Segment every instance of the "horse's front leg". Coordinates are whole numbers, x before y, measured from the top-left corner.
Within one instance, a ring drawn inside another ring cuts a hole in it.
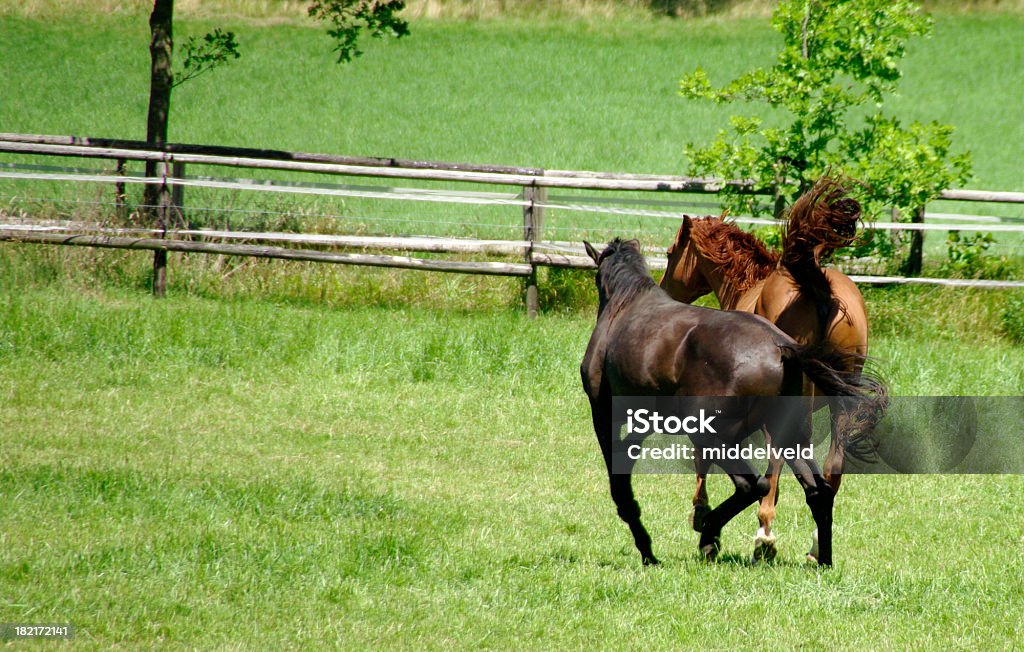
[[[710,561],[716,557],[720,548],[720,536],[722,528],[734,517],[747,507],[768,493],[768,481],[757,473],[748,461],[730,462],[729,475],[734,484],[734,493],[728,498],[706,515],[699,543],[699,549],[704,558]]]
[[[707,475],[711,465],[704,460],[703,449],[698,445],[694,443],[694,464],[696,475],[696,485],[692,503],[693,509],[690,520],[692,529],[700,533],[704,526],[704,519],[711,510],[706,485]]]
[[[604,401],[592,401],[592,415],[594,428],[604,457],[609,476],[610,492],[617,509],[617,515],[629,526],[636,547],[640,554],[644,566],[659,564],[657,558],[653,555],[651,537],[640,520],[641,512],[639,505],[635,499],[631,483],[631,475],[627,473],[616,474],[613,469],[613,437],[618,438],[622,424],[613,422],[610,398]]]

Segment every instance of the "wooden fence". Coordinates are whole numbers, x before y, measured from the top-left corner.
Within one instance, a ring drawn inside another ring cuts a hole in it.
[[[729,186],[742,193],[770,196],[773,190],[741,182],[679,176],[623,174],[343,156],[214,146],[173,144],[156,151],[140,141],[0,133],[0,152],[17,155],[52,156],[108,160],[114,162],[112,174],[99,174],[12,164],[0,169],[0,178],[114,184],[118,210],[126,210],[126,185],[159,183],[179,210],[184,204],[185,187],[373,197],[382,195],[371,191],[247,179],[186,178],[186,166],[195,164],[258,170],[277,170],[311,174],[516,187],[514,194],[409,189],[389,198],[505,205],[522,209],[522,237],[519,241],[424,237],[378,237],[296,233],[261,233],[187,228],[117,229],[72,225],[0,224],[0,239],[36,243],[151,250],[165,259],[167,250],[480,274],[520,276],[526,279],[525,300],[531,315],[537,311],[536,273],[538,265],[585,268],[594,266],[578,246],[543,239],[545,208],[562,207],[548,200],[548,189],[657,193],[672,196],[686,193],[714,194]],[[368,250],[489,254],[520,258],[521,262],[439,260],[396,255],[327,251],[310,247],[354,248]],[[1022,224],[934,224],[921,221],[874,223],[869,228],[914,231],[943,230],[1024,231]],[[1024,286],[1024,281],[998,282],[969,280],[855,276],[862,283],[928,283],[982,287]],[[940,200],[1024,204],[1024,193],[948,189]],[[126,173],[128,161],[156,161],[160,177],[131,176]],[[650,261],[655,268],[665,265],[663,258]],[[680,216],[682,211],[661,211],[665,215]],[[747,219],[756,223],[773,223],[769,220]]]

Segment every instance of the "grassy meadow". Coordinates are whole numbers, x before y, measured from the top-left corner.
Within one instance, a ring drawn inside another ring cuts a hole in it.
[[[411,37],[397,41],[367,41],[365,56],[350,65],[335,65],[330,41],[319,27],[289,13],[279,18],[214,17],[185,9],[175,24],[177,42],[219,26],[237,32],[243,58],[174,90],[170,134],[172,141],[521,166],[678,174],[687,172],[684,144],[705,141],[727,124],[730,109],[681,99],[675,92],[682,74],[702,65],[718,83],[771,59],[778,39],[763,16],[677,20],[630,14],[612,21],[593,15],[569,19],[413,20]],[[145,12],[82,13],[67,9],[56,16],[0,12],[0,131],[143,138],[149,73]],[[956,125],[957,150],[970,150],[975,162],[974,189],[1024,190],[1011,143],[1024,139],[1024,125],[1013,90],[1023,81],[1016,62],[1023,57],[1024,14],[1017,12],[938,13],[933,37],[911,42],[900,92],[889,108],[906,119],[938,120]],[[301,228],[365,234],[428,234],[511,238],[521,234],[521,218],[514,208],[316,197],[188,189],[185,198],[194,224],[248,229]],[[110,186],[4,181],[0,186],[0,211],[79,217],[109,213]],[[676,221],[548,209],[544,237],[557,240],[604,239],[625,232],[661,247],[675,234]],[[1019,206],[933,203],[928,210],[1024,218]],[[1019,235],[998,235],[990,253],[1020,265],[1023,242]],[[926,261],[933,272],[946,257],[944,233],[927,237]],[[36,158],[33,163],[98,169],[100,162]],[[250,172],[189,166],[188,175],[243,176]],[[714,204],[687,208],[691,213],[717,213]],[[559,197],[572,204],[580,193],[562,192]],[[130,200],[139,201],[142,190],[130,186]],[[264,173],[253,177],[296,178],[285,174]],[[373,186],[381,181],[354,180],[350,183]],[[2,160],[25,161],[7,154]]]
[[[644,570],[612,503],[577,370],[597,309],[589,274],[544,270],[540,319],[524,317],[518,280],[172,254],[167,299],[149,298],[149,254],[4,244],[0,256],[0,623],[72,623],[74,640],[28,645],[57,649],[575,649],[737,649],[759,640],[777,648],[1008,649],[1024,636],[1024,584],[1015,570],[1024,562],[1024,479],[1017,476],[848,476],[836,501],[835,569],[819,572],[802,561],[813,525],[795,482],[783,480],[779,508],[780,557],[769,567],[748,564],[757,519],[748,510],[724,531],[721,562],[701,563],[689,523],[691,478],[641,475],[634,482],[662,567]],[[349,66],[335,66],[322,31],[278,14],[215,19],[188,8],[175,26],[178,39],[219,25],[238,31],[244,58],[175,91],[171,140],[351,154],[639,172],[684,173],[683,143],[709,136],[725,123],[720,112],[675,97],[679,76],[699,64],[719,80],[770,57],[774,38],[762,17],[659,20],[647,16],[467,21],[421,19],[405,41],[368,44],[366,57]],[[41,0],[29,16],[0,4],[0,131],[141,138],[144,127],[147,67],[145,15],[134,11],[59,11]],[[895,395],[1021,395],[1024,390],[1024,292],[894,287],[865,289],[875,358]],[[940,13],[935,38],[912,45],[898,109],[908,116],[954,122],[960,143],[974,153],[978,188],[1024,190],[1012,146],[1024,134],[1014,90],[1020,83],[1024,17],[1013,12]],[[402,207],[376,208],[350,201],[313,203],[291,213],[281,200],[188,194],[193,211],[219,201],[246,219],[342,220],[355,232],[375,232],[376,218],[437,231],[522,228],[517,211],[454,209],[431,225]],[[76,192],[0,181],[0,211],[64,215],[102,200],[99,189]],[[651,229],[650,241],[667,243],[677,225],[607,220],[594,227],[554,214],[548,226],[557,237]],[[712,501],[726,497],[728,481],[711,478]]]
[[[1020,476],[857,476],[846,479],[837,504],[836,569],[823,573],[803,565],[811,522],[795,483],[784,481],[779,509],[780,559],[766,569],[747,565],[756,522],[749,510],[725,531],[723,562],[709,566],[697,560],[696,535],[688,529],[690,477],[639,476],[635,484],[664,567],[644,571],[612,505],[576,369],[593,320],[590,314],[551,314],[529,321],[517,308],[433,308],[419,301],[385,308],[338,295],[304,300],[283,290],[260,297],[177,294],[159,302],[117,284],[98,287],[68,271],[56,279],[9,257],[0,270],[0,497],[0,622],[71,622],[79,629],[73,648],[416,648],[737,647],[756,637],[790,647],[1008,647],[1024,633],[1023,588],[1014,568],[1024,561]],[[1019,394],[1024,378],[1022,351],[988,328],[971,328],[967,319],[987,323],[1005,297],[930,290],[867,295],[879,325],[873,347],[896,394],[935,393]],[[725,498],[728,481],[712,477],[712,500]]]
[[[240,60],[174,90],[170,136],[171,141],[552,168],[661,173],[685,173],[683,143],[703,141],[728,124],[722,108],[681,99],[675,93],[681,75],[700,65],[719,83],[771,59],[778,39],[764,18],[681,20],[526,20],[467,22],[424,20],[412,23],[413,35],[400,41],[366,41],[366,55],[350,65],[335,65],[330,40],[318,26],[303,21],[272,25],[238,18],[194,19],[185,14],[174,23],[177,42],[219,26],[236,31],[243,55]],[[6,92],[0,107],[0,124],[4,131],[143,139],[148,88],[148,30],[145,14],[117,13],[45,20],[8,15],[0,23],[0,72]],[[938,120],[956,125],[958,145],[974,154],[977,175],[972,187],[1022,190],[1009,143],[1024,138],[1012,88],[1018,82],[1024,14],[975,13],[964,15],[938,14],[933,37],[911,41],[899,97],[892,99],[891,110],[906,119]]]

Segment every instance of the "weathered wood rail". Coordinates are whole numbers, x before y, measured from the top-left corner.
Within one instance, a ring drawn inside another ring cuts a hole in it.
[[[0,153],[114,160],[113,175],[0,172],[0,177],[113,183],[119,213],[125,210],[125,184],[159,184],[169,189],[175,206],[183,207],[185,187],[231,188],[312,194],[332,193],[327,189],[240,180],[185,179],[186,165],[203,165],[323,175],[399,179],[518,187],[519,193],[502,197],[485,193],[465,193],[465,201],[514,205],[522,209],[522,240],[477,240],[460,238],[348,236],[304,233],[263,233],[186,229],[109,229],[71,225],[41,228],[34,225],[0,224],[0,240],[63,245],[149,250],[165,257],[167,251],[207,253],[463,273],[516,276],[525,278],[524,299],[530,314],[537,313],[537,266],[589,268],[594,264],[576,247],[546,243],[543,236],[548,189],[713,194],[728,186],[742,193],[771,196],[771,188],[757,188],[748,182],[678,176],[613,173],[450,163],[389,158],[355,157],[234,147],[176,144],[155,151],[143,141],[0,133]],[[343,252],[324,248],[479,254],[518,258],[521,262],[445,260],[397,255]],[[943,200],[1024,204],[1024,193],[949,189],[940,195]],[[915,231],[956,229],[1024,231],[1020,225],[987,224],[983,227],[968,225],[924,224],[921,216],[912,223],[877,223],[872,227]],[[923,282],[947,285],[989,287],[1000,284],[990,282],[858,276],[855,280],[865,283]],[[127,161],[159,162],[164,174],[158,177],[138,177],[126,175]],[[440,195],[418,199],[453,201],[452,195]],[[651,258],[652,268],[664,267],[664,259]],[[1024,281],[1001,284],[1024,287]]]

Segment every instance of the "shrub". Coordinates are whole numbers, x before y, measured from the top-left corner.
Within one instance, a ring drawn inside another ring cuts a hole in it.
[[[1001,321],[1001,330],[1010,340],[1020,344],[1024,344],[1024,296],[1017,296],[1009,301],[1003,313]]]

